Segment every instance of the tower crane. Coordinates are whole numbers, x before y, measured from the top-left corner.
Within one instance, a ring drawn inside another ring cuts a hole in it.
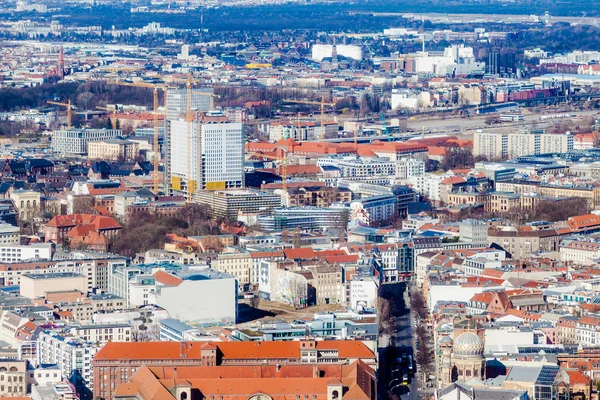
[[[174,82],[186,83],[186,111],[187,133],[187,150],[188,154],[187,181],[188,202],[196,190],[197,185],[196,181],[192,179],[192,159],[191,155],[192,143],[192,124],[194,117],[192,110],[192,84],[201,82],[200,80],[192,79],[192,74],[188,72],[187,79],[183,79],[159,76],[157,77],[166,81],[167,79]],[[209,92],[197,92],[196,95],[209,97],[210,99],[209,109],[213,109],[214,105],[213,99],[218,96]],[[166,94],[165,96],[165,102],[166,100]]]
[[[388,142],[391,142],[391,136],[388,129],[383,112],[384,111],[380,111],[380,119],[383,125],[384,131],[388,139]]]
[[[71,105],[71,101],[70,99],[65,103],[58,102],[52,101],[47,101],[48,104],[66,107],[67,111],[67,129],[71,130],[72,124],[72,110],[75,107]]]
[[[321,141],[325,138],[325,106],[335,107],[336,103],[326,103],[323,95],[320,102],[304,100],[284,100],[284,102],[297,104],[316,105],[320,105],[321,115]]]
[[[116,81],[110,83],[122,86],[126,86],[139,87],[153,89],[153,102],[154,110],[153,114],[154,130],[154,137],[153,150],[154,154],[153,167],[153,184],[154,192],[158,194],[159,186],[159,173],[158,169],[160,155],[158,139],[159,133],[158,134],[159,128],[158,113],[159,103],[158,90],[162,88],[165,92],[169,88],[165,85],[159,85],[142,82],[134,83]],[[166,110],[166,94],[164,97],[165,105]]]
[[[111,124],[113,129],[117,129],[117,122],[116,113],[117,111],[116,106],[112,111],[113,116],[111,120]],[[109,112],[112,109],[106,108],[108,107],[96,106],[97,109]]]
[[[257,158],[261,158],[281,162],[281,168],[282,188],[281,201],[283,207],[287,203],[286,199],[287,193],[287,150],[283,148],[277,148],[275,155],[256,153],[253,156]],[[278,153],[281,152],[281,154]]]

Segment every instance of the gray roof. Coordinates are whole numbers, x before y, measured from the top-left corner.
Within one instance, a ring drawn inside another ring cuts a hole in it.
[[[522,382],[535,383],[542,369],[542,366],[513,366],[508,372],[506,379],[507,382],[511,381]]]
[[[193,327],[186,324],[177,319],[168,318],[166,319],[161,319],[160,324],[180,333],[181,333],[185,331],[194,329]]]

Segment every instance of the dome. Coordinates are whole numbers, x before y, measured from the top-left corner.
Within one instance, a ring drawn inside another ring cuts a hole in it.
[[[480,337],[475,334],[471,332],[465,332],[457,337],[454,343],[453,350],[453,354],[457,356],[482,356],[484,349],[484,345]]]
[[[449,336],[444,336],[437,342],[440,344],[452,344],[452,338]]]
[[[472,331],[480,330],[484,327],[481,324],[474,320],[470,318],[468,318],[454,324],[454,328],[455,330],[459,330]]]

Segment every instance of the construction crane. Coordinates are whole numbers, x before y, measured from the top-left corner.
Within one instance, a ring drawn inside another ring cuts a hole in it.
[[[284,102],[297,104],[316,105],[320,105],[321,115],[321,141],[325,138],[325,106],[335,107],[336,103],[326,103],[323,95],[320,102],[311,101],[305,100],[284,100]]]
[[[186,111],[187,133],[187,146],[188,158],[187,177],[188,185],[187,183],[188,200],[191,200],[192,195],[196,190],[197,183],[192,178],[192,159],[191,155],[192,143],[192,124],[194,117],[192,110],[192,84],[201,82],[200,80],[192,79],[192,74],[188,72],[187,79],[183,79],[171,77],[166,77],[158,76],[162,79],[166,81],[167,79],[173,82],[180,82],[186,84]],[[209,110],[210,109],[214,108],[214,103],[213,99],[218,96],[213,93],[207,92],[196,92],[195,94],[199,96],[205,96],[210,98]]]
[[[159,186],[159,162],[160,154],[158,136],[159,138],[159,128],[158,113],[159,103],[158,90],[162,88],[165,93],[164,99],[165,105],[165,111],[166,109],[166,90],[169,88],[165,85],[159,85],[142,82],[133,83],[116,81],[110,83],[122,86],[139,87],[153,89],[153,102],[154,110],[153,114],[154,136],[153,150],[154,154],[153,165],[153,184],[154,192],[158,194]]]
[[[383,112],[382,110],[380,113],[380,118],[383,125],[384,131],[387,136],[388,140],[388,142],[391,142],[391,136],[388,129]]]
[[[116,106],[112,111],[113,116],[111,120],[111,124],[113,129],[117,129],[117,125],[116,110],[117,112]],[[106,107],[96,106],[97,109],[109,112],[112,110]]]
[[[59,106],[66,107],[67,111],[67,129],[71,130],[72,124],[72,109],[75,107],[71,105],[71,100],[69,99],[67,103],[64,103],[52,101],[47,101],[48,104]]]
[[[286,199],[287,193],[287,150],[279,148],[275,150],[281,150],[282,155],[272,155],[259,153],[255,153],[253,156],[257,158],[261,158],[281,162],[281,168],[282,188],[281,201],[283,207],[287,203]]]

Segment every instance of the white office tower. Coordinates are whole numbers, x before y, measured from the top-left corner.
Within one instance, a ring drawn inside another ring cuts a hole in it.
[[[187,91],[186,87],[181,89],[169,89],[167,92],[167,119],[177,119],[186,113],[187,105]],[[214,109],[213,104],[213,87],[207,87],[205,88],[193,88],[191,91],[191,109],[196,111],[205,112]]]
[[[170,121],[172,143],[169,154],[171,169],[170,181],[174,195],[182,195],[191,200],[192,195],[200,190],[217,190],[233,188],[242,188],[244,184],[244,150],[243,127],[241,123],[224,122],[214,123],[203,123],[197,120],[189,123],[182,119]]]
[[[165,168],[165,181],[166,185],[165,189],[167,193],[170,191],[171,178],[171,166],[170,162],[171,146],[171,121],[176,121],[180,119],[185,119],[187,108],[187,101],[188,97],[186,88],[180,89],[168,89],[166,99],[167,107],[167,113],[165,121],[165,135],[163,147],[166,161]],[[213,88],[207,87],[205,88],[195,88],[191,89],[191,105],[190,109],[194,111],[205,112],[213,109]]]

